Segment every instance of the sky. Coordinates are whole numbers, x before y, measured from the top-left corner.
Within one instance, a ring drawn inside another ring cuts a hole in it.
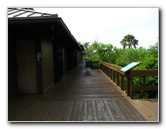
[[[34,8],[36,12],[41,12],[54,14],[58,14],[58,16],[62,18],[66,25],[78,42],[81,42],[81,44],[88,42],[92,43],[96,41],[107,44],[109,43],[119,48],[122,48],[120,42],[124,37],[125,35],[130,34],[134,35],[137,40],[139,40],[137,48],[142,47],[148,48],[150,45],[154,45],[157,41],[158,43],[159,33],[159,9],[157,8]]]

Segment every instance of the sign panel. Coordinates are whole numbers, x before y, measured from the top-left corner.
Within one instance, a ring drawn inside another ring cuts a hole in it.
[[[126,72],[132,69],[141,63],[139,62],[133,62],[129,64],[121,69],[121,71]]]

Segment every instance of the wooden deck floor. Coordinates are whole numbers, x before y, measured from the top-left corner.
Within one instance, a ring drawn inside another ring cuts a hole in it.
[[[38,95],[34,94],[28,95],[24,95],[11,98],[8,101],[8,120],[12,122],[13,121],[53,121],[51,122],[58,121],[97,121],[95,122],[101,121],[105,121],[109,122],[116,121],[151,121],[158,122],[158,100],[152,101],[146,100],[132,100],[127,97],[125,93],[124,93],[116,86],[99,70],[91,70],[91,76],[86,76],[84,68],[82,64],[75,69],[69,73],[64,79],[54,86],[48,89],[48,91],[43,95]]]

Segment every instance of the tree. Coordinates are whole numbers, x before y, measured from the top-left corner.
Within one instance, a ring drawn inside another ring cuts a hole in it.
[[[120,42],[123,47],[124,50],[127,45],[128,45],[126,41],[124,39]]]
[[[84,45],[83,45],[85,50],[89,48],[89,42],[85,42]]]
[[[139,41],[136,39],[134,39],[132,44],[136,50],[136,44],[137,46]]]
[[[128,49],[132,48],[132,45],[135,49],[137,44],[138,46],[138,40],[134,38],[136,37],[130,34],[129,34],[125,36],[124,37],[120,43],[121,43],[122,46],[123,44],[123,49],[127,46],[130,48]]]

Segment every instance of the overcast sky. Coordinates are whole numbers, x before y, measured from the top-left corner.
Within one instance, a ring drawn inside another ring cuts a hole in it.
[[[110,43],[119,48],[123,48],[120,44],[121,39],[122,40],[125,35],[130,34],[134,35],[137,40],[139,40],[138,47],[142,46],[148,49],[149,45],[153,45],[158,41],[159,29],[159,12],[158,8],[34,8],[35,10],[36,11],[54,14],[58,14],[59,17],[61,17],[71,32],[78,42],[85,43],[83,42],[88,42],[92,43],[92,42],[96,41],[104,43]]]

